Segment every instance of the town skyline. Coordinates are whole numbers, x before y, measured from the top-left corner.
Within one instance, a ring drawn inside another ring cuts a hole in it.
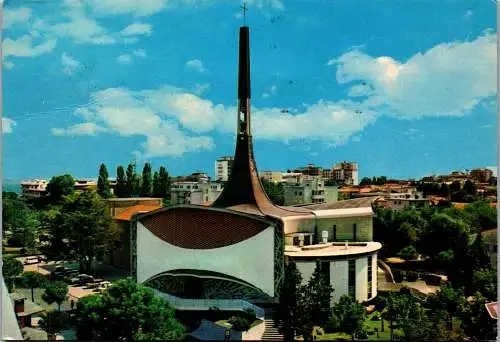
[[[431,17],[425,4],[396,5],[388,0],[383,7],[366,2],[363,6],[337,2],[319,2],[314,8],[274,1],[249,1],[247,17],[251,38],[253,128],[255,156],[259,170],[282,170],[311,163],[325,167],[343,160],[352,160],[360,164],[360,178],[383,175],[394,178],[414,178],[477,167],[493,168],[496,163],[495,114],[496,110],[494,69],[496,60],[494,4],[487,2],[465,2],[434,4]],[[100,163],[106,164],[113,175],[117,167],[136,159],[139,166],[148,160],[155,168],[164,164],[172,175],[183,175],[199,170],[211,173],[216,158],[234,153],[237,28],[243,23],[239,6],[214,1],[190,8],[182,1],[174,7],[165,7],[162,1],[144,1],[139,5],[114,9],[108,1],[82,3],[68,0],[57,4],[23,4],[16,8],[12,3],[5,8],[4,71],[4,179],[45,178],[65,173],[94,178]],[[405,29],[405,35],[394,37],[394,29]],[[218,25],[210,25],[207,18],[217,19]],[[174,23],[175,30],[166,27],[163,22]]]

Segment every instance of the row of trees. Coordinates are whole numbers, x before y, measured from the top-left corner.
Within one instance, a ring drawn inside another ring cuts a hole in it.
[[[152,172],[152,167],[150,163],[145,163],[141,175],[137,174],[135,163],[129,163],[125,171],[124,166],[118,165],[116,173],[117,174],[114,195],[119,198],[130,197],[152,197],[167,198],[170,193],[170,177],[165,167],[161,166],[158,171]],[[99,195],[105,198],[111,197],[112,195],[107,168],[105,164],[100,165],[99,174],[97,187]]]
[[[454,181],[450,184],[444,183],[440,183],[418,182],[415,184],[417,189],[423,192],[424,196],[439,196],[447,199],[453,202],[472,202],[478,199],[478,195],[476,186],[474,182],[467,180],[463,185],[458,181]]]
[[[359,184],[360,186],[379,185],[383,185],[389,182],[386,176],[381,176],[379,177],[371,177],[373,178],[366,177],[362,178]]]
[[[267,195],[272,202],[276,205],[284,205],[284,187],[282,182],[277,183],[271,182],[265,179],[266,178],[261,178],[261,182],[264,190]]]

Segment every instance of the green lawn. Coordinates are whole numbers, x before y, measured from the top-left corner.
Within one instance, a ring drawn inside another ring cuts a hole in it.
[[[368,335],[368,338],[365,340],[381,340],[390,341],[390,333],[389,322],[384,320],[384,331],[382,332],[380,331],[381,327],[381,321],[374,321],[370,319],[377,313],[373,313],[369,315],[365,321],[364,325],[365,329],[369,332],[374,332],[372,335]],[[351,340],[351,336],[342,332],[336,333],[322,334],[318,335],[318,331],[322,332],[321,328],[317,327],[314,334],[317,340],[333,340],[340,339]],[[403,332],[399,329],[394,329],[394,336],[403,336]],[[379,335],[377,338],[377,334],[374,331],[376,327],[379,331]]]

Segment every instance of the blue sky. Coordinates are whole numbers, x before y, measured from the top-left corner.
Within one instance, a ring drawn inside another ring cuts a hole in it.
[[[250,27],[252,84],[252,127],[257,165],[261,170],[284,170],[311,163],[329,167],[342,159],[359,162],[360,176],[419,177],[429,174],[496,165],[496,46],[494,1],[450,0],[437,1],[254,0],[248,2],[247,22]],[[164,164],[173,175],[188,174],[197,170],[213,173],[215,158],[234,153],[238,29],[242,22],[239,2],[226,0],[65,0],[49,2],[10,0],[5,3],[3,25],[3,178],[47,177],[68,172],[77,177],[96,177],[99,164],[104,161],[113,177],[117,166],[136,160],[139,165],[149,160],[155,169]]]

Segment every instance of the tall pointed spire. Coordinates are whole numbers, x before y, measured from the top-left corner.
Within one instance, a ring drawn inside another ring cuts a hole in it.
[[[234,160],[232,170],[229,178],[221,194],[212,205],[213,207],[228,208],[249,213],[280,218],[286,216],[301,214],[291,210],[275,206],[270,200],[263,189],[257,170],[253,152],[252,138],[250,126],[251,113],[250,108],[250,62],[249,29],[246,25],[240,28],[240,35],[238,81],[238,119],[236,144]]]

